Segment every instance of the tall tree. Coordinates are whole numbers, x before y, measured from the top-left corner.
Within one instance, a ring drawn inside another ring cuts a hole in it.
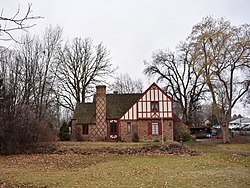
[[[22,42],[19,46],[18,52],[16,56],[16,65],[19,65],[19,71],[15,74],[20,77],[18,81],[18,85],[20,85],[18,97],[20,98],[22,104],[32,104],[35,111],[36,117],[39,121],[43,119],[50,107],[55,105],[56,95],[54,87],[56,78],[53,70],[56,66],[55,61],[56,55],[59,49],[60,45],[62,32],[62,28],[58,26],[54,28],[50,26],[44,32],[43,36],[33,36],[27,35],[23,38]]]
[[[163,81],[167,85],[166,89],[169,94],[178,105],[182,115],[182,120],[189,125],[193,125],[194,121],[193,117],[195,112],[199,106],[199,100],[202,98],[205,91],[205,84],[200,81],[201,73],[200,71],[195,71],[193,64],[194,59],[191,51],[187,43],[184,43],[179,46],[177,53],[169,51],[165,51],[161,50],[153,54],[151,62],[145,61],[146,67],[144,73],[150,77],[155,75],[158,79],[158,81]]]
[[[134,79],[134,80],[127,74],[120,74],[119,76],[115,77],[115,80],[113,84],[111,84],[111,86],[112,90],[122,94],[127,93],[141,93],[143,90],[143,84],[142,80],[138,79]]]
[[[62,28],[58,26],[54,28],[50,25],[45,31],[44,35],[42,37],[42,42],[43,40],[42,47],[42,65],[39,71],[40,77],[38,91],[39,96],[38,98],[37,105],[39,106],[38,111],[38,118],[40,119],[44,116],[46,111],[43,111],[43,109],[50,109],[53,104],[56,100],[56,98],[57,94],[55,88],[54,90],[54,86],[56,83],[56,77],[53,70],[55,69],[56,65],[56,58],[59,50],[61,46]]]
[[[61,105],[66,108],[68,108],[73,111],[76,103],[86,102],[85,100],[93,91],[93,86],[101,82],[104,82],[105,76],[108,76],[112,74],[114,70],[110,64],[110,60],[109,53],[105,46],[101,43],[95,46],[90,38],[80,39],[82,38],[75,38],[72,42],[72,44],[65,44],[64,48],[60,52],[58,58],[58,68],[56,72],[59,82],[58,89],[59,87]]]
[[[192,32],[189,38],[192,42],[193,48],[196,58],[196,68],[202,71],[204,81],[208,87],[210,92],[213,104],[213,112],[221,126],[223,134],[223,143],[230,143],[229,123],[231,116],[233,107],[242,99],[249,90],[250,81],[249,76],[250,62],[249,64],[250,56],[250,25],[248,24],[236,27],[231,25],[230,22],[222,18],[217,20],[211,17],[206,17],[199,23],[193,27]]]

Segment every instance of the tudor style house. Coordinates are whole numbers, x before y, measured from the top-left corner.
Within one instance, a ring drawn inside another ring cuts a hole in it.
[[[173,141],[173,128],[174,124],[173,111],[173,101],[157,84],[153,83],[144,93],[136,94],[119,94],[115,93],[111,94],[106,94],[106,86],[101,85],[96,87],[96,94],[93,99],[93,103],[83,103],[77,104],[71,124],[71,134],[72,140],[95,141],[109,141],[113,140],[122,141],[133,141],[133,139],[138,139],[141,141],[152,141],[161,140],[161,139]]]

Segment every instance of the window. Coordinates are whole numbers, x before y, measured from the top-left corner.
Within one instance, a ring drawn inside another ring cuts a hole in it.
[[[162,129],[161,122],[149,122],[148,125],[148,135],[161,135],[162,133]]]
[[[153,124],[152,122],[152,135],[158,135],[159,133],[159,126],[158,122],[154,122]]]
[[[151,111],[154,112],[158,112],[159,110],[159,102],[151,102]]]
[[[82,134],[84,135],[88,135],[89,133],[88,124],[84,124],[83,126],[82,124]]]
[[[131,122],[127,122],[127,133],[131,133],[132,130],[130,129],[132,129]]]

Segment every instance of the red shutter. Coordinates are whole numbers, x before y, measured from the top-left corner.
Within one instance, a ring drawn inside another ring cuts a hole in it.
[[[148,135],[151,135],[152,133],[152,125],[150,121],[148,123]]]
[[[159,135],[162,135],[162,123],[160,121],[158,124]]]

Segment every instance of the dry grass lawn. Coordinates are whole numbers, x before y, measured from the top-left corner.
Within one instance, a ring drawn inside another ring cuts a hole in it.
[[[245,144],[217,145],[210,145],[190,144],[189,147],[200,150],[204,153],[200,156],[170,156],[122,155],[113,154],[84,155],[71,153],[63,154],[40,154],[24,155],[0,156],[0,187],[96,187],[242,187],[250,187],[250,143]],[[137,147],[143,143],[105,143],[68,142],[59,144],[61,148],[68,147],[80,148],[117,147]]]

